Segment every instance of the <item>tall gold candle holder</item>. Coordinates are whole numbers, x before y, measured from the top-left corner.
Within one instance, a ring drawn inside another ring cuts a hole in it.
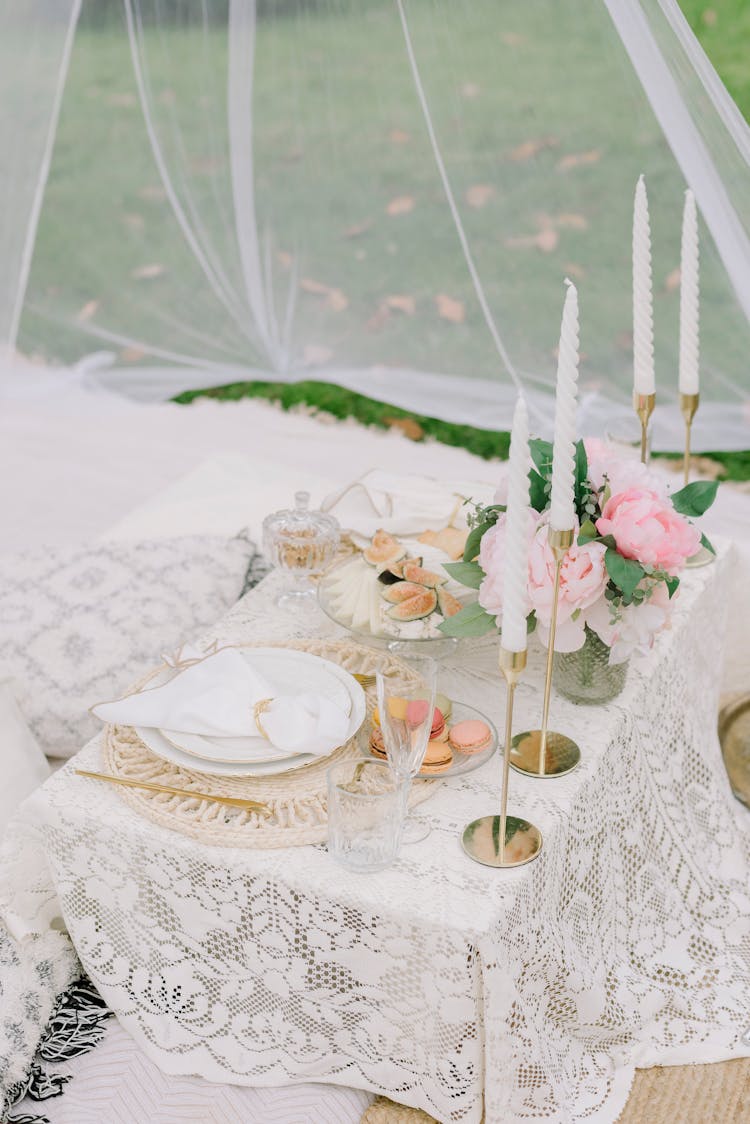
[[[513,740],[511,752],[511,765],[517,771],[526,775],[547,778],[565,775],[577,767],[581,757],[580,750],[575,741],[565,735],[548,729],[561,572],[562,563],[574,540],[574,529],[559,531],[549,529],[548,541],[555,558],[555,574],[547,660],[541,729],[521,733]]]
[[[680,407],[685,423],[684,483],[686,487],[689,483],[691,452],[691,440],[692,424],[699,405],[700,398],[699,393],[689,394],[680,393]],[[715,555],[705,547],[701,545],[696,554],[687,559],[686,567],[691,569],[698,568],[712,563],[715,559]]]
[[[648,457],[648,425],[655,406],[655,393],[643,395],[645,394],[634,393],[634,407],[641,424],[641,434],[640,457],[643,464],[647,463]]]
[[[521,866],[535,859],[541,851],[543,840],[539,829],[526,820],[507,814],[507,802],[509,778],[509,767],[512,744],[513,712],[515,689],[527,662],[527,652],[511,652],[501,647],[499,660],[501,672],[506,682],[506,703],[505,746],[503,760],[500,815],[483,816],[467,825],[462,835],[462,845],[467,855],[480,864],[497,868],[509,868]]]
[[[690,394],[680,393],[680,407],[685,423],[685,443],[684,466],[684,483],[686,487],[689,482],[690,465],[691,455],[691,433],[693,420],[699,405],[699,393]]]

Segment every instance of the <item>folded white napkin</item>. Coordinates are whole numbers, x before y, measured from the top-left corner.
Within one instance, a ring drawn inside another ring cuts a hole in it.
[[[225,648],[183,669],[164,685],[145,690],[112,702],[98,704],[91,710],[97,717],[111,724],[147,727],[212,737],[267,736],[270,743],[283,752],[294,754],[301,752],[323,755],[345,742],[349,723],[348,715],[332,700],[311,692],[274,697],[269,684],[253,669],[236,649]],[[270,697],[273,701],[260,713],[260,728],[254,714],[255,704]]]
[[[490,503],[495,487],[479,482],[460,482],[448,484],[431,478],[414,475],[399,475],[375,468],[359,479],[326,497],[321,506],[323,510],[335,515],[341,526],[357,535],[370,538],[380,527],[395,535],[408,536],[418,534],[427,529],[438,530],[450,525],[465,526],[463,499],[469,497]]]

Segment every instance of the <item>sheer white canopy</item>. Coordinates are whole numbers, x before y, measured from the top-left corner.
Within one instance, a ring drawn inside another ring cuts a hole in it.
[[[750,448],[750,393],[746,357],[750,343],[750,132],[673,0],[531,0],[513,6],[482,0],[102,0],[79,7],[73,0],[8,0],[0,10],[5,96],[0,104],[4,204],[0,233],[0,338],[24,357],[70,366],[128,395],[160,399],[186,389],[247,379],[331,381],[421,413],[490,428],[508,428],[517,386],[527,391],[537,431],[548,431],[564,277],[575,279],[581,303],[581,428],[587,432],[615,431],[631,418],[632,338],[630,250],[633,189],[639,173],[646,174],[652,223],[658,402],[654,440],[657,447],[681,448],[682,424],[677,405],[680,218],[685,185],[693,187],[701,214],[701,408],[695,423],[696,448]],[[62,105],[48,176],[49,152],[63,83]],[[66,82],[71,32],[78,23]]]

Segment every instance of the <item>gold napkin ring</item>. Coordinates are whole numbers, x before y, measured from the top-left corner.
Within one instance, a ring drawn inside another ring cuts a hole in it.
[[[253,709],[253,717],[258,730],[263,738],[270,741],[269,736],[262,723],[260,717],[270,706],[275,701],[271,698],[264,698],[255,703]]]

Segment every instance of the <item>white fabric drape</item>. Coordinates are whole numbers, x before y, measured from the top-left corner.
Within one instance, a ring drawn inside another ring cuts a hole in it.
[[[750,407],[745,359],[750,343],[750,132],[672,0],[537,0],[499,8],[495,0],[458,4],[441,0],[248,0],[124,0],[119,16],[114,4],[84,11],[76,41],[22,325],[21,348],[52,361],[76,362],[96,347],[109,353],[96,381],[133,396],[161,398],[186,389],[248,379],[331,381],[422,413],[489,428],[508,426],[518,384],[528,395],[535,430],[548,434],[564,276],[575,279],[581,299],[581,429],[618,432],[631,423],[630,225],[634,181],[645,172],[652,213],[658,402],[654,445],[680,449],[683,435],[677,400],[680,205],[688,182],[701,208],[702,402],[693,434],[696,448],[750,447]]]
[[[56,124],[81,0],[4,0],[0,8],[0,255],[0,361],[14,349],[31,260],[36,230],[51,156]]]

